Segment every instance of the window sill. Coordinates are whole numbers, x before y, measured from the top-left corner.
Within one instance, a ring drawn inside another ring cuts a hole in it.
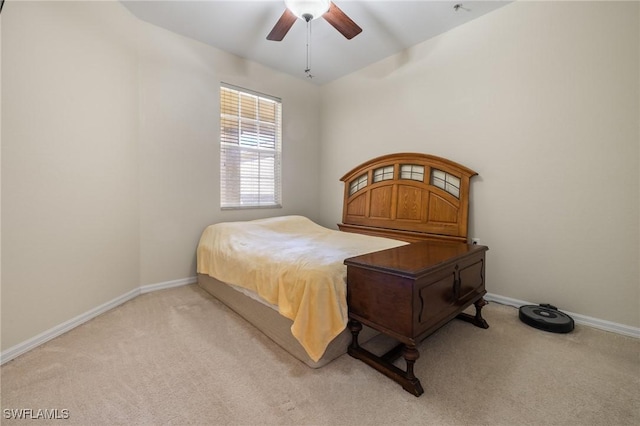
[[[236,210],[257,209],[277,209],[282,208],[282,204],[272,204],[270,205],[262,205],[230,206],[225,206],[221,207],[221,210]]]

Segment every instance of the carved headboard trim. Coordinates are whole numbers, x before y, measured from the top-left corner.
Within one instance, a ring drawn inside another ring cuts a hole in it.
[[[412,242],[426,239],[467,242],[470,179],[476,172],[451,160],[427,154],[413,153],[397,153],[374,158],[354,168],[340,179],[345,183],[342,224],[338,226],[343,231],[382,236]]]

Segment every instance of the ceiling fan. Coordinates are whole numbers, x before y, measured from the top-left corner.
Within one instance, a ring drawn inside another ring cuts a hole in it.
[[[305,20],[308,24],[311,20],[322,17],[341,33],[346,39],[352,39],[363,30],[330,0],[285,0],[286,9],[267,37],[268,40],[277,41],[282,40],[298,18]]]

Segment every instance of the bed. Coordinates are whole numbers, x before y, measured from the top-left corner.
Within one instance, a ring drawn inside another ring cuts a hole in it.
[[[377,157],[354,168],[341,178],[344,183],[343,214],[338,230],[325,228],[302,216],[287,216],[240,222],[229,222],[210,225],[203,231],[197,250],[198,285],[244,318],[296,358],[313,368],[318,368],[346,353],[353,336],[347,328],[348,315],[345,259],[421,241],[467,243],[467,231],[470,178],[477,173],[450,160],[426,154],[400,153]],[[359,340],[362,344],[378,333],[365,326],[359,334]]]

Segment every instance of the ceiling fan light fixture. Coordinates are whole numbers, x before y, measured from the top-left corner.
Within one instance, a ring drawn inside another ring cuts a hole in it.
[[[286,7],[297,17],[306,21],[319,18],[329,10],[330,4],[330,0],[285,0]]]

